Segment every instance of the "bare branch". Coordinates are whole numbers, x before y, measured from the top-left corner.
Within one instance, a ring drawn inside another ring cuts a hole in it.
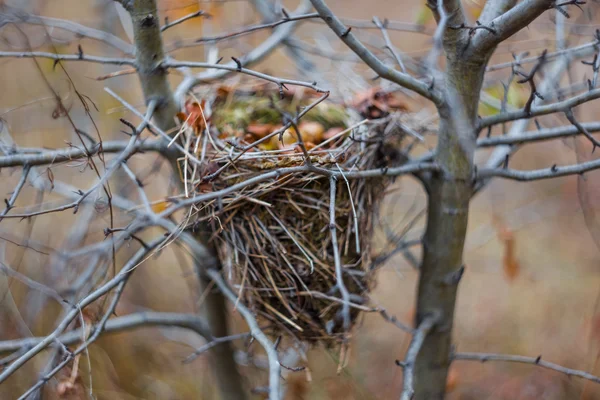
[[[260,61],[273,51],[286,39],[291,35],[297,26],[298,22],[292,22],[276,28],[272,35],[258,46],[243,57],[241,61],[243,65],[248,66]],[[237,64],[233,61],[226,64],[219,70],[207,72],[186,78],[176,89],[174,96],[178,102],[182,103],[185,97],[186,93],[190,91],[193,87],[203,83],[212,81],[224,78],[233,72],[233,67],[237,71]],[[310,9],[308,3],[304,2],[298,8],[294,15],[305,13]],[[212,68],[218,69],[213,66]]]
[[[17,153],[5,156],[0,156],[0,168],[6,167],[27,166],[34,166],[54,164],[71,161],[78,159],[91,157],[97,155],[112,153],[119,153],[125,150],[128,145],[128,141],[104,141],[93,146],[87,150],[76,147],[52,150],[46,150],[40,149],[39,153],[19,153],[17,148]],[[135,142],[131,149],[132,153],[145,152],[149,151],[154,152],[160,152],[167,151],[167,142],[163,140],[157,140],[147,139]]]
[[[512,362],[530,364],[538,366],[565,374],[569,377],[574,376],[588,380],[596,383],[600,383],[600,377],[591,374],[587,372],[568,368],[543,360],[541,355],[537,357],[529,357],[514,355],[497,354],[487,353],[455,353],[452,358],[457,361],[461,360],[466,361],[466,360],[479,361],[483,363],[490,361]]]
[[[40,341],[3,370],[0,374],[0,383],[4,382],[10,376],[28,361],[52,343],[56,341],[68,326],[79,314],[81,310],[106,294],[120,284],[121,281],[125,280],[134,269],[134,267],[154,248],[164,241],[164,237],[160,237],[145,248],[141,248],[132,258],[131,257],[122,269],[120,273],[80,301],[69,311],[53,332]]]
[[[135,60],[126,58],[112,58],[95,56],[91,56],[84,54],[76,54],[72,55],[66,54],[59,54],[44,52],[8,52],[0,51],[0,57],[19,58],[46,58],[58,61],[79,61],[113,65],[125,65],[136,66]]]
[[[397,50],[391,41],[391,40],[387,31],[387,19],[383,24],[378,17],[373,17],[373,23],[380,29],[386,45],[385,46],[390,52],[398,64],[398,65],[403,73],[406,73],[406,69],[399,54]]]
[[[202,10],[199,10],[199,11],[189,14],[172,22],[165,23],[160,29],[161,33],[173,27],[191,19],[203,16],[210,18],[210,15],[206,13]]]
[[[588,162],[566,166],[560,166],[554,165],[549,168],[527,171],[523,171],[501,168],[489,168],[479,169],[477,173],[477,179],[484,179],[496,177],[521,181],[529,181],[540,180],[572,175],[580,175],[586,172],[600,168],[600,159],[596,159]]]
[[[564,56],[576,57],[581,56],[585,56],[598,47],[599,44],[597,40],[582,45],[552,52],[546,53],[546,61]],[[490,72],[522,65],[539,61],[539,57],[530,57],[528,58],[521,58],[515,61],[497,64],[486,67],[486,72]]]
[[[6,207],[0,214],[0,222],[2,219],[1,217],[6,215],[15,204],[16,200],[25,184],[27,180],[29,173],[31,170],[30,166],[26,166],[23,170],[22,175],[17,185],[10,198],[11,199],[5,199]]]
[[[504,13],[490,21],[488,25],[495,30],[495,34],[487,30],[480,30],[476,32],[471,42],[470,52],[473,53],[489,51],[497,45],[527,26],[544,12],[549,9],[553,8],[556,3],[552,0],[525,0],[520,2]]]
[[[504,135],[478,139],[477,144],[478,147],[487,147],[503,145],[520,145],[542,141],[569,137],[578,135],[582,133],[576,126],[561,126],[563,127],[551,128],[525,132],[519,135],[511,136]],[[594,122],[592,123],[581,123],[580,125],[588,132],[596,132],[600,131],[600,122]]]
[[[489,126],[511,121],[527,118],[531,118],[544,115],[560,112],[564,113],[576,106],[583,104],[596,99],[600,98],[600,89],[594,89],[563,101],[541,106],[532,106],[529,112],[525,109],[511,112],[501,113],[481,119],[478,128],[480,130]]]
[[[342,263],[341,262],[337,239],[336,224],[335,218],[336,208],[335,206],[336,202],[337,182],[336,178],[332,176],[330,179],[330,194],[329,217],[330,221],[329,229],[331,233],[331,245],[334,258],[336,281],[336,285],[342,295],[343,303],[342,307],[343,325],[344,330],[347,331],[350,327],[350,306],[349,308],[350,295],[343,281]]]
[[[439,93],[427,83],[418,80],[411,76],[388,67],[371,52],[352,34],[351,29],[346,27],[331,11],[324,1],[320,0],[311,0],[311,2],[323,19],[339,38],[382,78],[389,80],[415,92],[437,104],[441,102],[441,97]]]
[[[88,27],[71,21],[43,16],[27,14],[15,9],[14,12],[6,12],[2,14],[3,22],[19,23],[20,22],[57,28],[75,33],[76,35],[103,42],[119,50],[128,55],[134,55],[134,46],[113,35],[108,32]]]
[[[164,68],[178,68],[185,67],[194,68],[215,69],[241,73],[275,83],[279,86],[286,85],[291,85],[307,87],[321,93],[328,91],[317,86],[316,82],[307,82],[289,79],[279,78],[266,74],[248,69],[243,67],[246,63],[246,57],[242,57],[231,63],[221,65],[202,62],[174,61],[165,61],[160,65]]]
[[[404,362],[396,361],[397,365],[402,367],[404,372],[403,387],[401,396],[401,400],[412,400],[414,392],[413,386],[414,372],[414,364],[422,346],[426,336],[431,331],[435,324],[440,320],[440,313],[433,313],[423,318],[421,323],[413,333],[413,337],[407,351],[407,352]]]
[[[267,23],[259,24],[246,27],[233,32],[227,33],[220,35],[209,37],[202,37],[196,40],[197,43],[216,42],[226,39],[230,39],[248,34],[257,31],[270,28],[274,28],[285,23],[310,19],[320,18],[319,13],[308,13],[310,14],[292,15],[284,15],[284,17],[279,20]]]
[[[245,307],[242,303],[238,302],[237,295],[233,293],[218,271],[213,269],[208,269],[205,273],[214,281],[221,291],[236,307],[249,326],[251,335],[261,344],[267,354],[269,365],[269,400],[280,400],[280,386],[279,382],[281,369],[276,349],[272,342],[268,338],[260,328],[252,312]]]

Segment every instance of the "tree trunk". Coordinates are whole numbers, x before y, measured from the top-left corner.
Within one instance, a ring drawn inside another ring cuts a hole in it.
[[[121,2],[130,13],[133,24],[138,74],[146,103],[156,100],[156,109],[153,118],[158,127],[165,131],[169,131],[176,126],[174,119],[178,109],[167,78],[167,71],[159,66],[164,59],[164,53],[157,8],[155,0],[125,0]],[[217,379],[217,383],[223,400],[245,400],[247,396],[243,388],[242,379],[234,359],[233,348],[229,342],[223,342],[213,347],[211,352],[213,371]],[[217,290],[213,289],[205,298],[203,306],[213,337],[221,337],[229,335],[226,302],[222,294]],[[196,265],[200,282],[200,294],[210,285],[210,280],[201,273],[204,265]],[[174,177],[183,189],[180,179],[176,160],[171,160]],[[201,232],[197,232],[196,239],[206,244]]]
[[[458,285],[464,269],[462,258],[468,220],[469,204],[473,189],[473,159],[476,137],[477,105],[487,59],[472,61],[462,59],[457,50],[460,46],[447,49],[447,69],[443,104],[439,106],[440,122],[436,160],[441,167],[441,171],[432,175],[426,185],[429,196],[427,228],[423,240],[423,259],[421,267],[418,288],[416,321],[419,325],[427,315],[436,312],[441,312],[441,318],[426,337],[417,358],[414,371],[415,377],[414,400],[440,400],[444,398],[451,353],[453,320]]]

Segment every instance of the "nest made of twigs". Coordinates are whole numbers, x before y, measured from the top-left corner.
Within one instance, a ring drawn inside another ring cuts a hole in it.
[[[223,139],[224,147],[210,146],[203,156],[210,162],[204,176],[212,174],[210,182],[200,179],[197,189],[206,192],[221,190],[268,172],[274,173],[271,178],[233,192],[203,206],[197,221],[208,221],[215,233],[211,238],[219,254],[226,278],[239,295],[239,299],[261,319],[272,324],[278,332],[289,334],[300,340],[330,345],[345,338],[367,300],[374,281],[371,269],[370,241],[373,233],[374,216],[390,178],[346,179],[344,172],[399,166],[404,160],[402,149],[406,144],[406,125],[415,125],[409,114],[402,112],[392,113],[383,118],[343,132],[344,128],[356,122],[359,113],[345,106],[327,106],[306,116],[308,120],[322,124],[330,132],[315,143],[285,143],[285,136],[290,134],[299,142],[296,127],[303,134],[303,127],[298,125],[275,138],[281,143],[278,150],[257,147],[249,151],[241,151],[252,139],[248,136],[260,131],[256,138],[265,134],[256,126],[263,126],[271,122],[252,123],[252,118],[232,118],[239,110],[215,111],[232,101],[229,93],[228,98],[214,101],[213,126],[217,127],[215,137]],[[344,324],[342,289],[336,278],[330,212],[332,181],[335,186],[335,230],[343,279],[343,286],[349,295],[349,310],[350,327]],[[312,165],[340,173],[336,179],[306,167],[306,154]],[[270,114],[274,105],[263,103],[252,105],[254,114]],[[244,104],[248,99],[243,97],[235,102]],[[300,167],[294,172],[289,172],[291,167]]]

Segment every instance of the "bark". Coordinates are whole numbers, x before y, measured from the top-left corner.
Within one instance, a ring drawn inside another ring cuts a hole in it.
[[[440,400],[444,398],[448,370],[450,362],[454,313],[458,284],[464,270],[463,261],[463,250],[467,228],[469,205],[473,190],[473,155],[476,144],[477,105],[488,56],[463,59],[464,34],[456,33],[446,39],[444,44],[447,61],[444,101],[438,108],[441,117],[437,149],[435,159],[441,170],[432,174],[426,185],[429,196],[427,226],[423,241],[423,257],[418,285],[416,322],[417,326],[429,315],[438,312],[442,316],[426,337],[416,360],[414,371],[415,375],[414,400]]]
[[[136,49],[136,58],[138,73],[146,104],[153,100],[157,101],[157,107],[153,117],[156,124],[163,130],[168,132],[176,126],[174,119],[178,109],[170,86],[167,77],[167,71],[159,66],[165,57],[161,34],[157,8],[155,0],[124,0],[120,2],[129,11],[132,19],[134,31],[134,42]],[[224,342],[215,346],[211,351],[212,365],[223,400],[245,400],[247,396],[243,388],[242,379],[234,359],[233,348],[229,342]],[[211,290],[204,300],[203,307],[213,337],[228,336],[228,323],[226,303],[222,294],[216,290]],[[200,294],[210,285],[210,279],[202,273],[203,265],[196,265],[200,282]],[[171,161],[174,171],[175,179],[180,182],[176,159]],[[195,237],[206,245],[206,239],[199,233]]]

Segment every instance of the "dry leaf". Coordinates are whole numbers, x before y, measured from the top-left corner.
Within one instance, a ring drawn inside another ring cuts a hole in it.
[[[520,265],[516,256],[516,240],[513,232],[500,222],[497,222],[498,230],[498,238],[504,244],[503,265],[503,269],[506,279],[511,282],[519,275],[520,269]]]

